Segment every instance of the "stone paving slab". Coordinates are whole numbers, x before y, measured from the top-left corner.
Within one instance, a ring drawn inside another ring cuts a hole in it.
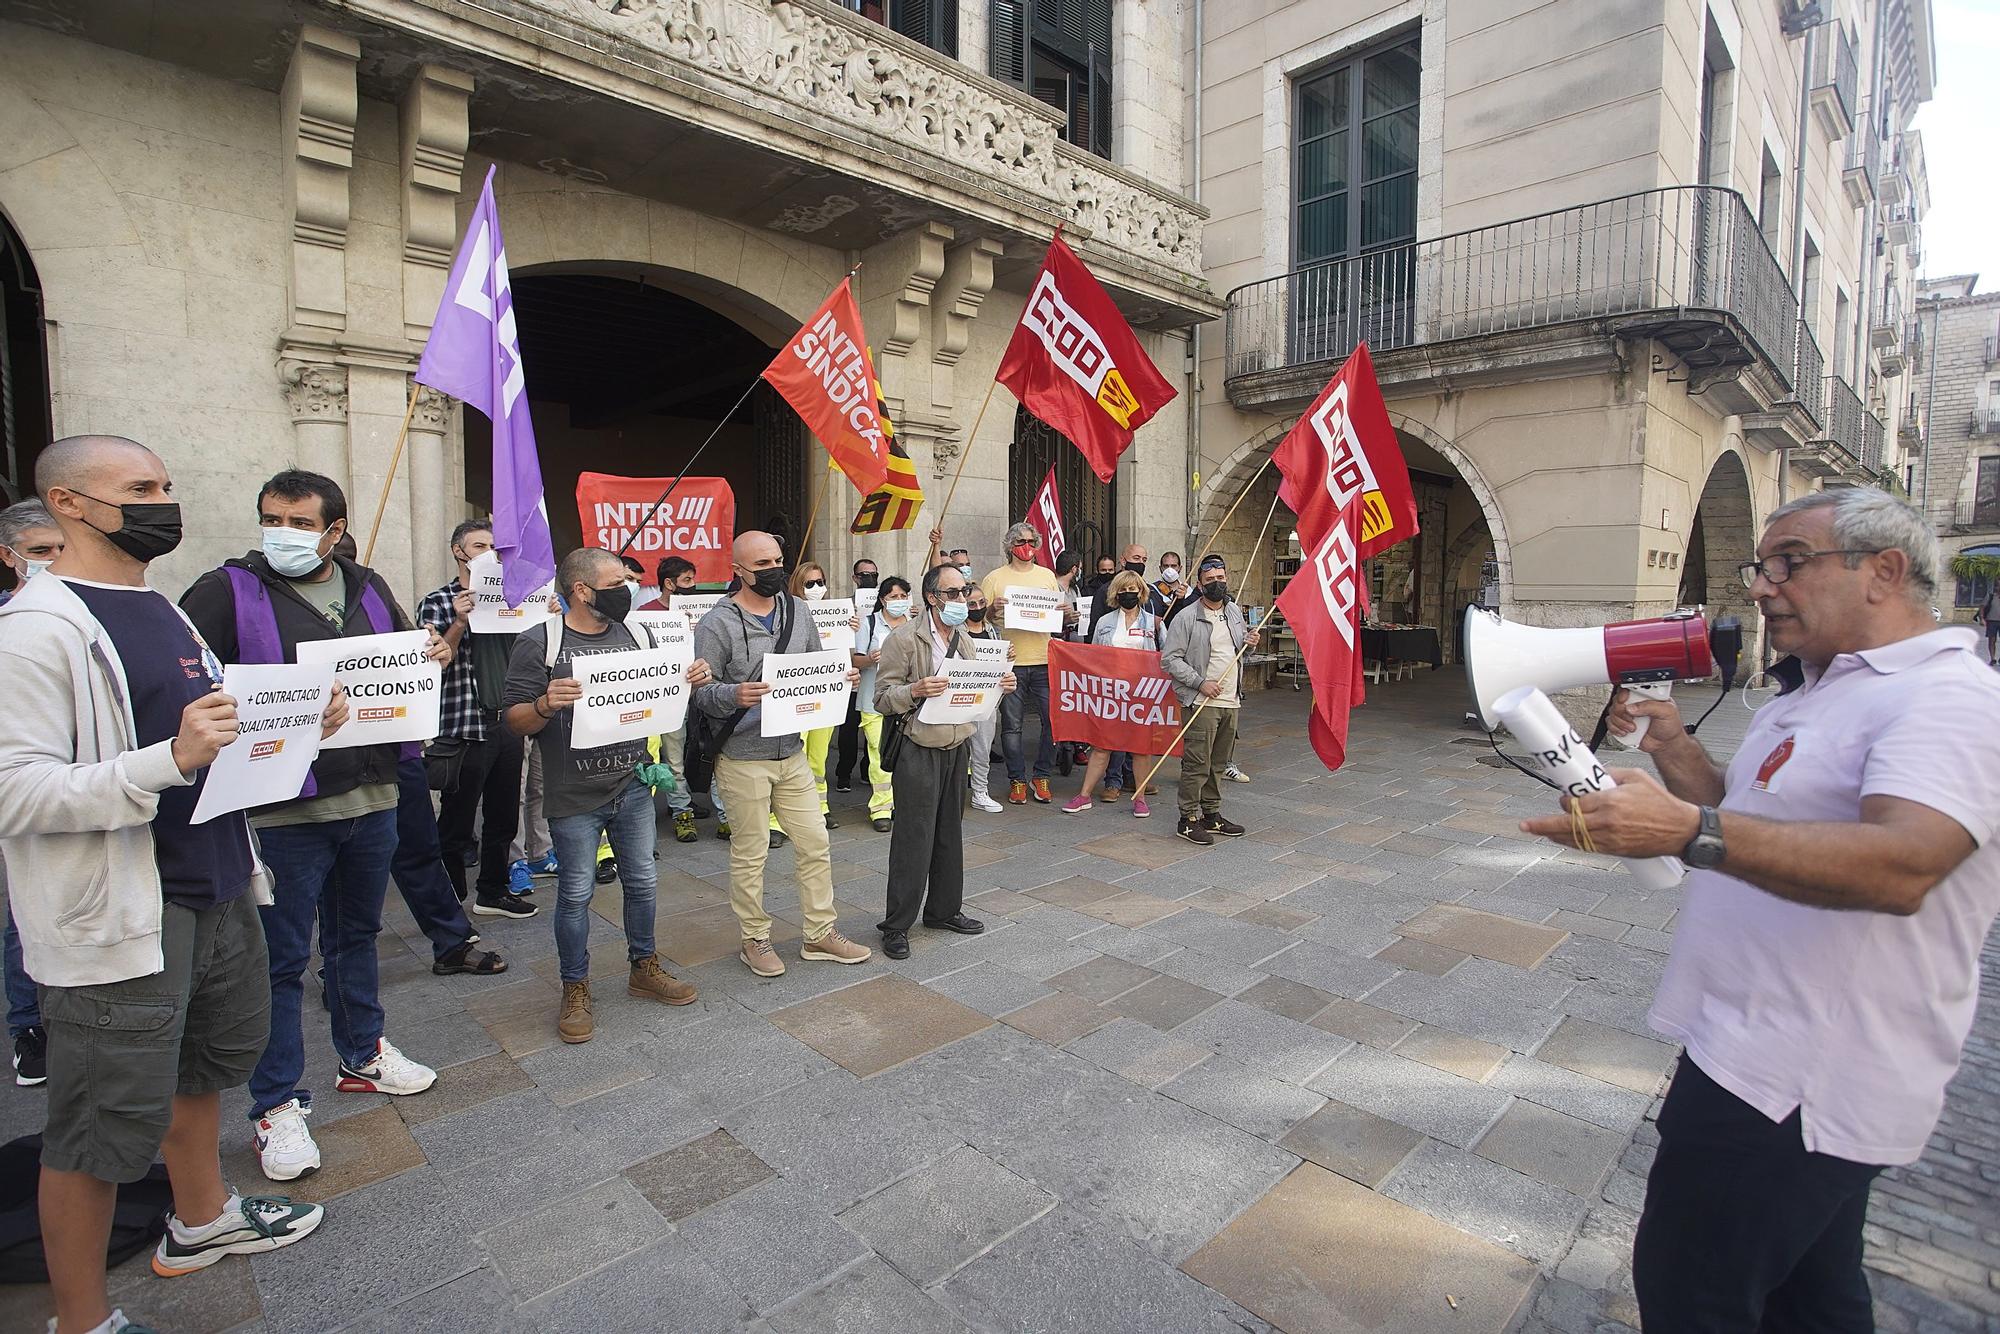
[[[1303,699],[1285,691],[1252,699],[1243,719],[1253,784],[1224,795],[1251,835],[1204,850],[1171,838],[1171,820],[1067,819],[1039,805],[968,817],[968,910],[990,923],[980,938],[914,933],[911,958],[849,967],[798,963],[768,982],[734,962],[724,843],[661,844],[661,909],[702,998],[677,1009],[626,996],[619,886],[599,893],[591,928],[599,1036],[579,1048],[556,1042],[554,948],[549,919],[480,922],[514,967],[499,977],[435,979],[427,942],[398,902],[379,943],[392,1037],[441,1069],[438,1087],[414,1099],[334,1094],[322,1012],[306,1007],[308,1073],[326,1168],[298,1189],[330,1199],[327,1227],[300,1247],[161,1285],[139,1261],[113,1277],[120,1304],[173,1330],[407,1329],[1020,1330],[1500,1329],[1522,1308],[1531,1334],[1631,1326],[1630,1243],[1655,1138],[1649,1117],[1675,1054],[1644,1023],[1681,896],[1639,894],[1614,862],[1519,839],[1513,821],[1548,808],[1540,789],[1484,765],[1459,724],[1460,683],[1443,673],[1376,693],[1357,715],[1348,767],[1328,775],[1303,744]],[[1881,1178],[1867,1235],[1887,1334],[1996,1328],[2000,1057],[1992,993],[1927,1160]],[[839,793],[835,875],[843,929],[874,946],[888,844]],[[243,1093],[225,1097],[224,1154],[239,1184],[256,1181]],[[0,1328],[32,1328],[46,1313],[46,1289],[0,1290]],[[41,1094],[0,1087],[0,1134],[39,1129]],[[787,939],[798,924],[787,849],[771,859],[770,901]]]

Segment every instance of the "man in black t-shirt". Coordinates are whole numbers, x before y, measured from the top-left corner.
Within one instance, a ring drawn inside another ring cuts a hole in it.
[[[270,877],[255,857],[241,812],[190,823],[210,763],[236,737],[236,702],[218,688],[222,663],[167,598],[145,586],[147,564],[178,545],[182,524],[163,463],[140,444],[113,437],[72,437],[52,444],[37,460],[37,485],[66,542],[61,556],[0,611],[0,677],[8,682],[7,706],[0,709],[0,830],[27,966],[40,983],[49,1043],[48,1105],[39,1184],[44,1249],[60,1328],[86,1331],[123,1324],[105,1294],[106,1251],[120,1182],[138,1181],[162,1155],[172,1180],[175,1208],[152,1261],[156,1274],[171,1276],[299,1241],[324,1218],[320,1206],[237,1196],[223,1180],[217,1154],[222,1092],[248,1080],[270,1031],[270,984],[258,901],[270,902]],[[321,725],[327,735],[346,720],[339,692]]]
[[[697,998],[695,988],[668,975],[661,965],[654,944],[657,827],[651,789],[637,774],[648,759],[647,742],[637,739],[584,750],[571,746],[572,707],[583,693],[571,667],[577,657],[634,650],[642,646],[623,622],[631,610],[631,588],[619,558],[602,548],[582,548],[563,558],[556,580],[569,605],[564,617],[520,634],[511,657],[501,703],[506,727],[539,745],[544,777],[544,806],[558,863],[558,900],[554,919],[563,994],[557,1029],[564,1042],[587,1042],[594,1030],[588,979],[589,906],[594,890],[594,870],[599,840],[609,837],[623,887],[623,923],[631,968],[629,993],[679,1006]],[[698,685],[709,680],[707,666],[697,659],[689,669],[688,681]],[[559,636],[552,656],[549,635]]]

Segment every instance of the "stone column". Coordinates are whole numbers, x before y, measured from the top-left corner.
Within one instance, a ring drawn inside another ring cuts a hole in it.
[[[347,368],[334,364],[286,360],[280,363],[279,372],[296,432],[295,466],[332,478],[346,491],[352,491],[348,445],[349,387]]]
[[[418,386],[416,407],[412,415],[406,447],[409,472],[409,539],[415,588],[419,593],[442,585],[450,576],[452,565],[447,548],[450,531],[457,521],[458,509],[447,504],[447,430],[451,423],[453,399],[427,386]]]
[[[346,326],[347,305],[345,256],[350,208],[349,189],[358,101],[356,70],[361,47],[354,38],[309,24],[301,30],[282,92],[282,128],[284,144],[284,184],[290,213],[292,252],[288,283],[294,327],[342,331]]]

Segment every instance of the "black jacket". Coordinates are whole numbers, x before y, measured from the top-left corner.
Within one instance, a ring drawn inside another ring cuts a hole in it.
[[[294,661],[297,642],[375,634],[362,605],[363,586],[372,584],[391,616],[394,631],[415,628],[377,572],[337,556],[337,577],[346,580],[345,624],[338,634],[326,618],[292,588],[290,582],[272,571],[261,553],[253,552],[224,564],[254,572],[270,594],[286,661]],[[203,574],[183,595],[180,604],[215,654],[226,663],[241,662],[236,626],[234,591],[223,568]],[[311,768],[319,797],[339,795],[361,786],[397,783],[398,748],[395,744],[323,750]]]

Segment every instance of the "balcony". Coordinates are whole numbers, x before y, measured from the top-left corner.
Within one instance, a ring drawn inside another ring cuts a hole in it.
[[[1954,506],[1951,523],[1952,532],[1958,534],[2000,532],[2000,503],[1989,499],[1984,501],[1976,500],[1959,500]]]
[[[1983,339],[1984,361],[1987,366],[1991,366],[2000,361],[2000,336],[1988,335]]]
[[[1968,430],[1970,435],[2000,435],[2000,403],[1991,403],[1974,407],[1971,415]]]
[[[1881,303],[1869,333],[1870,346],[1877,354],[1877,363],[1881,375],[1886,378],[1900,377],[1907,368],[1907,346],[1905,342],[1908,324],[1904,316],[1900,290],[1892,285],[1884,289]]]
[[[1881,423],[1872,416],[1844,378],[1834,375],[1825,378],[1826,412],[1822,428],[1794,458],[1794,463],[1811,475],[1824,479],[1858,476],[1870,446],[1869,422],[1874,424],[1873,447],[1879,461],[1881,446]]]
[[[1849,203],[1859,209],[1876,198],[1879,179],[1882,173],[1882,141],[1872,112],[1857,123],[1853,133],[1848,136],[1842,181]]]
[[[1810,97],[1813,112],[1830,139],[1843,139],[1851,132],[1857,106],[1859,71],[1855,47],[1843,24],[1835,23],[1823,27],[1820,39],[1814,45]]]
[[[1906,455],[1921,454],[1924,440],[1924,412],[1916,396],[1912,394],[1907,400],[1905,410],[1898,422],[1898,444]]]
[[[1672,356],[1691,393],[1715,392],[1721,412],[1762,412],[1793,401],[1790,381],[1797,354],[1796,302],[1779,267],[1739,195],[1715,187],[1682,187],[1630,195],[1312,266],[1239,287],[1226,296],[1225,385],[1239,408],[1278,407],[1316,395],[1335,364],[1365,340],[1386,383],[1417,389],[1446,377],[1456,383],[1518,379],[1530,367],[1551,374],[1613,369],[1620,364],[1615,339],[1651,339]]]
[[[1885,222],[1885,236],[1889,245],[1908,247],[1915,246],[1918,233],[1918,222],[1915,206],[1907,203],[1890,203],[1887,208]]]
[[[1790,377],[1791,395],[1768,410],[1740,414],[1745,440],[1766,452],[1797,448],[1818,434],[1825,412],[1823,356],[1809,326],[1801,321],[1796,326],[1795,355]]]

